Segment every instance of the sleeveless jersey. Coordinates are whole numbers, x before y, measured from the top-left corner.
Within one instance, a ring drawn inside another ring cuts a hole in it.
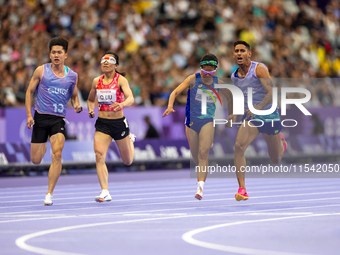
[[[111,107],[109,107],[112,103],[112,101],[119,103],[122,103],[124,100],[124,93],[119,89],[118,84],[118,79],[120,75],[121,74],[116,73],[113,79],[110,84],[106,85],[103,84],[104,73],[99,79],[96,87],[97,91],[98,105],[99,111],[112,111],[115,109]],[[122,112],[123,109],[118,110]]]
[[[69,68],[67,73],[64,77],[60,77],[56,76],[52,70],[51,64],[49,63],[43,65],[43,75],[41,80],[37,87],[35,94],[35,100],[34,109],[38,112],[42,114],[48,114],[65,117],[66,115],[66,106],[71,97],[75,87],[77,80],[77,75],[74,71]],[[67,69],[66,65],[64,69]]]
[[[195,118],[204,119],[213,118],[215,114],[216,107],[215,102],[218,102],[217,95],[204,84],[201,78],[200,73],[195,73],[196,81],[194,86],[188,90],[187,95],[186,114],[186,118],[194,117]],[[206,114],[202,115],[202,95],[206,97],[207,106],[206,107]],[[215,88],[215,84],[218,84],[218,78],[215,76],[213,76],[213,83],[208,86],[212,87],[218,94],[219,89]]]
[[[262,63],[251,61],[251,65],[249,70],[246,76],[242,78],[238,77],[237,73],[238,69],[231,75],[231,78],[233,82],[237,87],[241,89],[244,95],[244,110],[246,111],[248,108],[248,87],[252,87],[252,99],[253,106],[255,106],[259,104],[267,94],[261,83],[259,78],[256,75],[255,70],[257,65],[260,64],[267,68],[263,63]],[[270,109],[272,104],[268,104],[270,105],[265,106],[262,110]]]

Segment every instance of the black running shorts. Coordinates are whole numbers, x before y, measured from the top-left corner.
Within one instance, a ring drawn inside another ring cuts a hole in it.
[[[64,134],[64,137],[66,134],[64,117],[57,116],[48,114],[41,114],[36,111],[35,110],[34,117],[34,122],[31,143],[43,143],[47,142],[48,137],[50,137],[55,134],[60,133]]]
[[[98,118],[96,121],[95,125],[96,131],[104,133],[109,135],[115,140],[120,140],[124,138],[130,134],[129,127],[127,120],[124,116],[123,118],[117,119],[112,119]]]

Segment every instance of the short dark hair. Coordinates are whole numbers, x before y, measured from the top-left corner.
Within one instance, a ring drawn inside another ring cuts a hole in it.
[[[241,44],[246,46],[249,51],[251,50],[250,46],[247,42],[240,40],[235,42],[234,43],[234,49],[237,45]]]
[[[66,54],[68,50],[68,42],[65,38],[59,37],[55,37],[53,38],[49,41],[49,51],[51,52],[52,47],[55,46],[62,46]]]
[[[200,62],[209,61],[216,61],[218,65],[218,58],[213,54],[208,54],[204,55],[201,59]],[[216,68],[217,68],[217,65],[207,64],[203,64],[205,65],[212,66]],[[202,64],[201,66],[203,66]]]
[[[117,54],[111,51],[106,51],[108,52],[105,52],[103,56],[108,55],[114,55],[115,61],[116,59],[116,64],[119,65],[119,58]]]

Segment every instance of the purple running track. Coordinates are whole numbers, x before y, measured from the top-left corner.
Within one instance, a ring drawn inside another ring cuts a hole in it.
[[[99,194],[100,188],[96,175],[81,175],[61,176],[54,193],[53,206],[43,206],[43,201],[47,186],[47,177],[0,178],[0,236],[1,254],[146,254],[150,255],[167,254],[277,254],[337,254],[340,249],[340,233],[339,229],[340,211],[340,179],[312,178],[308,179],[268,178],[264,179],[252,178],[247,179],[247,191],[250,197],[248,201],[236,202],[234,196],[238,188],[236,179],[224,178],[208,179],[205,186],[203,200],[199,201],[194,198],[196,190],[196,180],[190,177],[189,170],[175,170],[123,173],[110,173],[109,185],[112,202],[96,203],[93,198]]]

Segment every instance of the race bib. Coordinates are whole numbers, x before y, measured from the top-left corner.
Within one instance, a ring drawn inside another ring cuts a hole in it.
[[[98,103],[103,104],[112,104],[112,101],[116,102],[116,90],[109,90],[101,89],[97,89],[97,93]]]

